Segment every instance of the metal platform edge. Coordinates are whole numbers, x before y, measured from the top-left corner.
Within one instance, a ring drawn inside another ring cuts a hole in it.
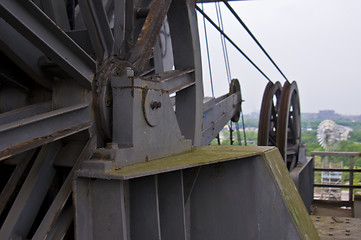
[[[76,172],[76,177],[83,177],[92,178],[125,180],[168,172],[200,166],[241,159],[264,154],[266,152],[276,149],[275,147],[267,147],[237,146],[233,145],[233,146],[211,145],[213,146],[194,147],[189,151],[145,162],[137,163],[122,167],[115,168],[105,171],[82,169]]]

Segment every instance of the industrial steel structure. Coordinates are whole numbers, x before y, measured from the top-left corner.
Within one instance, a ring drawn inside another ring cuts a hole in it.
[[[239,121],[242,101],[238,79],[231,80],[229,94],[216,98],[204,98],[195,2],[190,0],[66,0],[0,0],[0,49],[1,67],[0,78],[0,239],[271,239],[317,239],[318,236],[288,171],[297,170],[294,179],[299,184],[305,176],[299,173],[310,165],[300,141],[300,113],[297,84],[286,81],[282,88],[279,82],[267,85],[262,109],[259,142],[264,147],[207,146],[229,120]],[[308,189],[298,188],[306,203],[303,192]]]

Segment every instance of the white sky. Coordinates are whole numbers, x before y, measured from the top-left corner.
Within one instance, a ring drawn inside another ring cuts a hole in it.
[[[361,0],[260,0],[256,1],[249,1],[231,2],[232,6],[290,81],[297,80],[301,104],[301,112],[317,112],[321,110],[334,110],[338,113],[349,115],[361,115]],[[243,108],[244,113],[259,111],[264,89],[268,81],[232,46],[227,42],[228,52],[232,77],[240,80],[244,101]],[[273,82],[279,81],[283,84],[284,80],[271,63],[225,6],[221,2],[224,27],[225,33],[258,65]],[[219,96],[228,92],[228,84],[219,33],[207,22],[208,37],[211,59],[212,71],[215,96]],[[203,18],[198,14],[203,66],[204,92],[206,96],[211,96],[210,83],[203,28]],[[204,4],[204,11],[217,23],[214,3]]]

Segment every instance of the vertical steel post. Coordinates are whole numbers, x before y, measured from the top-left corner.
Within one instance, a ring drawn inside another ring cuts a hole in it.
[[[349,188],[349,202],[352,202],[353,200],[353,176],[354,160],[354,156],[351,156],[350,159],[350,166],[349,183],[350,187]]]

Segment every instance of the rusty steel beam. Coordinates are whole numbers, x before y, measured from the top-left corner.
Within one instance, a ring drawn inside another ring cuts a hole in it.
[[[68,107],[67,107],[44,113],[33,116],[23,119],[0,125],[0,160],[5,159],[10,156],[42,145],[56,140],[73,134],[89,128],[92,126],[89,110],[89,103],[83,103]]]
[[[135,67],[136,71],[143,71],[153,51],[154,46],[157,39],[158,39],[159,33],[166,15],[170,6],[171,2],[170,0],[154,0],[144,24],[136,42],[134,47],[130,53],[129,60]]]

